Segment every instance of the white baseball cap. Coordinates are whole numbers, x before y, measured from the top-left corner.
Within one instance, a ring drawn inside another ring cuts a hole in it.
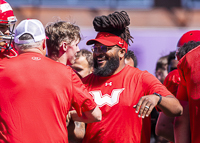
[[[28,20],[24,20],[19,23],[15,30],[15,33],[14,42],[18,44],[25,44],[34,43],[40,41],[41,41],[46,38],[45,33],[44,27],[42,23],[38,20],[34,19],[26,19]],[[32,35],[33,39],[27,40],[19,40],[20,36],[21,36],[26,33]]]

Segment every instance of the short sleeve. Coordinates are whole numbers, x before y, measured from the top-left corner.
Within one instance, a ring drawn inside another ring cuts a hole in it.
[[[144,87],[145,91],[145,95],[149,95],[155,93],[157,93],[163,96],[164,97],[170,95],[174,96],[173,95],[156,77],[151,74],[147,72],[143,75],[143,84],[145,85]],[[161,111],[156,105],[156,109],[160,112]]]
[[[166,76],[166,77],[164,81],[163,85],[165,85],[168,90],[174,95],[176,96],[179,84],[180,84],[180,76],[177,69],[172,71]]]
[[[75,109],[80,117],[81,115],[82,117],[82,112],[88,111],[93,109],[97,106],[92,97],[89,93],[85,86],[82,82],[80,78],[78,77],[76,73],[72,71],[72,88],[73,96],[72,105]]]
[[[143,89],[145,89],[145,95],[147,95],[155,93],[155,92],[162,95],[162,96],[173,95],[157,78],[151,74],[147,72],[146,71],[143,75],[142,80],[143,78]]]

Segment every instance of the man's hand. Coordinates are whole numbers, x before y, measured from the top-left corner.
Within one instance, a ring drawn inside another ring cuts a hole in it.
[[[73,112],[77,112],[74,110],[70,111],[69,111],[67,115],[66,122],[67,126],[68,126],[72,117],[71,115]]]
[[[140,98],[139,102],[135,105],[132,107],[137,109],[136,110],[135,112],[138,113],[138,117],[140,117],[144,118],[149,116],[153,109],[157,104],[160,98],[160,97],[153,94],[151,95],[147,95]]]

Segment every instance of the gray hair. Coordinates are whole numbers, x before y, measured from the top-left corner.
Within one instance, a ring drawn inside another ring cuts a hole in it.
[[[15,45],[18,49],[23,50],[27,49],[40,47],[42,45],[42,41],[37,41],[39,42],[24,44],[19,44],[15,43]],[[19,37],[19,40],[26,40],[35,39],[32,37],[33,36],[27,33],[26,33]]]

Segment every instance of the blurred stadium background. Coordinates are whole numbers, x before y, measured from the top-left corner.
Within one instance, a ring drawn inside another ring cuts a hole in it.
[[[28,18],[34,18],[38,19],[42,22],[44,26],[50,22],[54,22],[59,19],[69,21],[74,23],[80,26],[83,39],[79,45],[80,49],[85,48],[90,49],[90,47],[85,44],[87,40],[95,37],[96,33],[93,28],[92,23],[95,16],[106,15],[115,11],[119,11],[123,10],[127,11],[130,17],[131,21],[130,28],[131,34],[134,38],[134,41],[129,48],[134,51],[137,57],[138,61],[138,68],[142,70],[147,70],[154,75],[156,62],[161,56],[168,55],[170,51],[176,50],[176,45],[178,41],[182,34],[189,30],[200,29],[200,0],[7,0],[11,5],[18,20],[17,24],[22,20]]]

